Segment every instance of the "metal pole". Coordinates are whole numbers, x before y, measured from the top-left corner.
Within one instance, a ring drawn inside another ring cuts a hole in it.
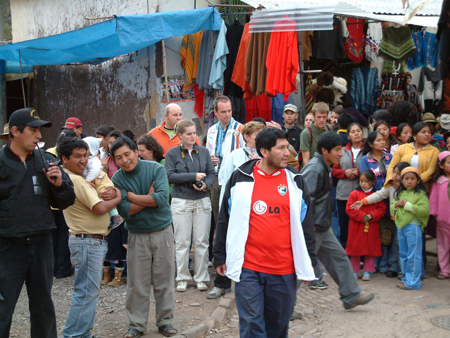
[[[165,80],[165,86],[166,92],[167,104],[171,103],[170,102],[170,97],[168,89],[168,84],[167,67],[166,56],[165,43],[164,39],[162,39],[163,55],[163,61]]]
[[[23,96],[24,106],[25,109],[27,107],[26,103],[26,99],[24,87],[23,75],[22,68],[21,52],[19,48],[19,58],[20,66],[21,82]]]

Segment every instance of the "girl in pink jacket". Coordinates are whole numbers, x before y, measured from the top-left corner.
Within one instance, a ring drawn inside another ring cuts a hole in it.
[[[436,278],[441,280],[450,278],[450,204],[448,192],[448,187],[450,176],[450,151],[444,151],[439,154],[438,166],[433,177],[433,182],[429,202],[430,200],[430,215],[435,215],[437,223],[436,233],[439,265],[441,270]]]

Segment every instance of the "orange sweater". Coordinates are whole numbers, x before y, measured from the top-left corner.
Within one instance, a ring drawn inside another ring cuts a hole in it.
[[[180,145],[180,141],[179,137],[176,136],[171,139],[170,137],[164,129],[164,127],[166,123],[166,121],[164,121],[161,125],[156,127],[149,132],[148,134],[154,137],[158,142],[164,149],[164,156],[166,156],[167,151],[172,148],[177,146]],[[196,142],[199,146],[200,144],[198,137],[196,135]]]

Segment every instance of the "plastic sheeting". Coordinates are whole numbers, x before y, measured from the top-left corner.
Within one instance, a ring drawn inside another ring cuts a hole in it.
[[[117,56],[126,54],[149,46],[169,37],[195,33],[204,30],[220,30],[222,20],[218,11],[211,7],[202,9],[165,12],[151,14],[118,16],[110,20],[80,29],[52,36],[0,46],[0,60],[7,60],[19,62],[19,50],[22,64],[37,65],[51,65],[77,63],[85,63],[98,64]]]

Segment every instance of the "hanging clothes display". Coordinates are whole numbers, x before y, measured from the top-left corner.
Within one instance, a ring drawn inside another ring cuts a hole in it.
[[[284,95],[284,100],[287,101],[289,94],[296,90],[296,75],[298,74],[299,62],[297,32],[296,30],[297,26],[296,21],[290,20],[286,14],[283,19],[274,24],[274,31],[271,37],[268,49],[266,61],[267,72],[266,91],[269,95],[274,96],[280,93]],[[292,31],[287,31],[281,32],[277,31],[278,26],[284,29],[292,29]]]
[[[276,96],[271,98],[272,113],[271,114],[271,120],[281,124],[283,124],[283,120],[284,106],[292,103],[290,96],[287,96],[287,101],[286,98],[283,94],[277,94]]]
[[[312,43],[314,35],[313,31],[301,31],[300,34],[301,49],[302,57],[302,61],[309,61],[313,54]]]
[[[313,82],[312,74],[310,73],[308,73],[305,80],[305,109],[306,111],[302,121],[303,121],[307,114],[311,112],[314,101],[313,97],[310,94],[310,87]]]
[[[302,89],[303,87],[300,82],[300,74],[297,74],[296,79],[296,91],[292,92],[290,96],[292,103],[293,104],[297,107],[298,111],[298,119],[299,121],[303,121],[306,115],[305,110],[303,107],[303,97],[302,93],[303,91]]]
[[[407,65],[410,70],[424,66],[430,66],[435,68],[438,62],[439,48],[439,41],[434,33],[427,32],[423,35],[421,31],[411,34],[416,47],[416,53],[408,59]]]
[[[351,85],[349,94],[353,104],[353,107],[357,109],[366,116],[371,116],[377,109],[377,102],[379,86],[378,75],[378,69],[367,67],[353,68],[352,74]]]
[[[184,35],[181,46],[180,50],[179,55],[181,59],[181,64],[184,70],[184,89],[191,87],[194,83],[197,76],[198,64],[200,53],[203,31],[193,34]]]
[[[246,122],[246,103],[244,99],[233,97],[235,96],[228,95],[229,100],[230,99],[232,106],[232,117],[237,121],[243,124],[247,123]]]
[[[382,39],[378,53],[378,55],[382,57],[386,60],[395,60],[399,62],[407,60],[411,56],[416,52],[416,48],[413,40],[411,34],[410,28],[402,26],[397,28],[395,27],[389,27],[384,30]]]
[[[243,98],[248,99],[255,95],[251,91],[250,86],[245,79],[246,75],[245,68],[245,62],[249,43],[251,35],[249,32],[249,23],[245,24],[240,44],[232,76],[231,81],[238,86],[243,90]]]
[[[444,85],[442,99],[442,114],[450,114],[450,77],[447,77],[444,81]]]
[[[205,91],[205,95],[209,95],[213,94],[213,88],[209,85],[209,81],[211,72],[211,67],[213,59],[213,50],[215,46],[218,37],[219,31],[215,31],[205,30],[203,34],[202,40],[200,48],[200,55],[198,65],[199,63],[200,67],[198,67],[196,81],[199,86],[199,89]]]
[[[203,90],[199,90],[198,88],[198,84],[195,84],[194,89],[194,96],[195,100],[194,111],[199,117],[202,117],[203,110],[204,98],[205,94]]]
[[[209,81],[209,85],[217,90],[222,91],[224,86],[224,72],[227,66],[227,56],[229,52],[227,44],[226,37],[227,27],[223,21],[222,24],[217,41],[215,48],[213,59],[211,67],[211,71]]]
[[[438,70],[432,70],[426,67],[422,67],[421,69],[418,86],[418,91],[421,105],[424,111],[433,113],[435,116],[439,116],[440,101],[442,96],[443,82],[441,79],[440,74]]]
[[[347,21],[348,36],[345,40],[345,52],[349,59],[356,63],[360,63],[364,59],[365,37],[364,28],[365,20],[362,19],[348,18]]]
[[[384,74],[381,81],[378,96],[377,104],[379,109],[386,109],[395,102],[400,101],[404,101],[407,79],[412,75],[409,73],[401,73],[396,75],[392,74]]]
[[[267,53],[272,33],[252,33],[250,37],[245,63],[245,72],[246,76],[245,79],[249,84],[252,92],[257,96],[266,93],[266,82],[267,72],[266,63]]]
[[[419,113],[422,112],[422,108],[419,101],[419,96],[418,91],[415,85],[411,84],[412,76],[407,76],[407,77],[405,89],[405,96],[404,100],[411,103],[415,106]]]
[[[366,41],[365,48],[365,56],[367,60],[376,64],[380,63],[381,59],[378,55],[379,46],[383,37],[382,24],[379,22],[375,23],[369,23],[368,26]]]
[[[243,99],[243,92],[241,87],[232,82],[232,76],[234,69],[240,45],[241,39],[243,34],[244,26],[236,19],[233,24],[229,26],[226,35],[226,39],[229,51],[227,58],[227,67],[225,71],[224,78],[224,95],[231,95],[237,98]]]
[[[246,123],[254,119],[252,118],[259,117],[263,118],[266,122],[271,120],[271,99],[263,93],[263,94],[254,97],[250,99],[246,99]]]
[[[333,30],[315,31],[313,41],[313,56],[318,59],[326,59],[330,60],[337,59],[342,59],[346,57],[344,45],[343,38],[342,28],[340,20],[336,17],[334,17],[333,22]]]

